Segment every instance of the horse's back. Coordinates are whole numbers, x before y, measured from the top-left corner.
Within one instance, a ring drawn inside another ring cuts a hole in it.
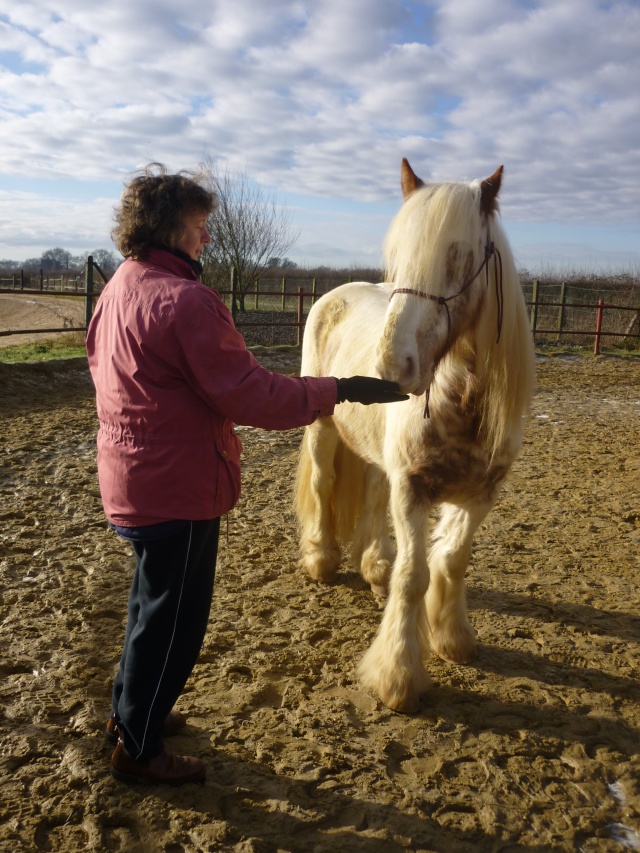
[[[383,327],[390,290],[384,285],[365,282],[351,282],[337,287],[324,295],[313,305],[306,322],[302,352],[302,375],[347,375],[358,372],[366,372],[372,376],[375,345]]]

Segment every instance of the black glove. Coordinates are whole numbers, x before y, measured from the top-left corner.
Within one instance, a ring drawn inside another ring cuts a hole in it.
[[[391,381],[362,376],[353,376],[355,377],[336,379],[338,390],[338,402],[356,402],[365,405],[376,403],[387,403],[410,399],[408,395],[399,393],[399,385]]]

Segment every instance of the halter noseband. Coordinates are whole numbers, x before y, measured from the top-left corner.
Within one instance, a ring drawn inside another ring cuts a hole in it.
[[[489,237],[485,246],[484,259],[475,273],[461,288],[458,292],[447,297],[439,296],[408,288],[398,288],[393,290],[389,297],[389,302],[395,294],[401,293],[413,295],[431,300],[445,307],[447,313],[448,329],[448,337],[451,330],[451,320],[448,302],[459,296],[469,288],[485,268],[487,289],[489,285],[489,261],[494,255],[494,275],[497,305],[497,339],[495,343],[499,342],[502,327],[504,299],[502,277],[502,262],[500,252]]]

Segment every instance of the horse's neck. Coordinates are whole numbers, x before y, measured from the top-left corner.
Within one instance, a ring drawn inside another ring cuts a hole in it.
[[[472,418],[480,425],[478,438],[494,458],[504,452],[509,453],[519,444],[522,427],[522,416],[529,406],[534,380],[534,356],[526,309],[521,293],[508,293],[505,286],[505,312],[502,327],[498,331],[496,310],[491,301],[485,303],[479,321],[470,332],[460,337],[438,366],[431,392],[430,408],[437,418],[439,410],[444,414],[454,412],[461,425],[464,420]]]

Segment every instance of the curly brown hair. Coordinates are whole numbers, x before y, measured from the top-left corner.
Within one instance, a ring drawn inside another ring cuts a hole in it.
[[[115,214],[116,225],[111,236],[118,249],[124,257],[144,258],[151,247],[176,248],[184,232],[184,218],[193,213],[201,213],[207,216],[215,210],[217,203],[216,194],[204,186],[206,179],[206,173],[197,174],[186,172],[168,174],[166,167],[159,163],[150,163],[126,187],[121,196],[121,203]]]

